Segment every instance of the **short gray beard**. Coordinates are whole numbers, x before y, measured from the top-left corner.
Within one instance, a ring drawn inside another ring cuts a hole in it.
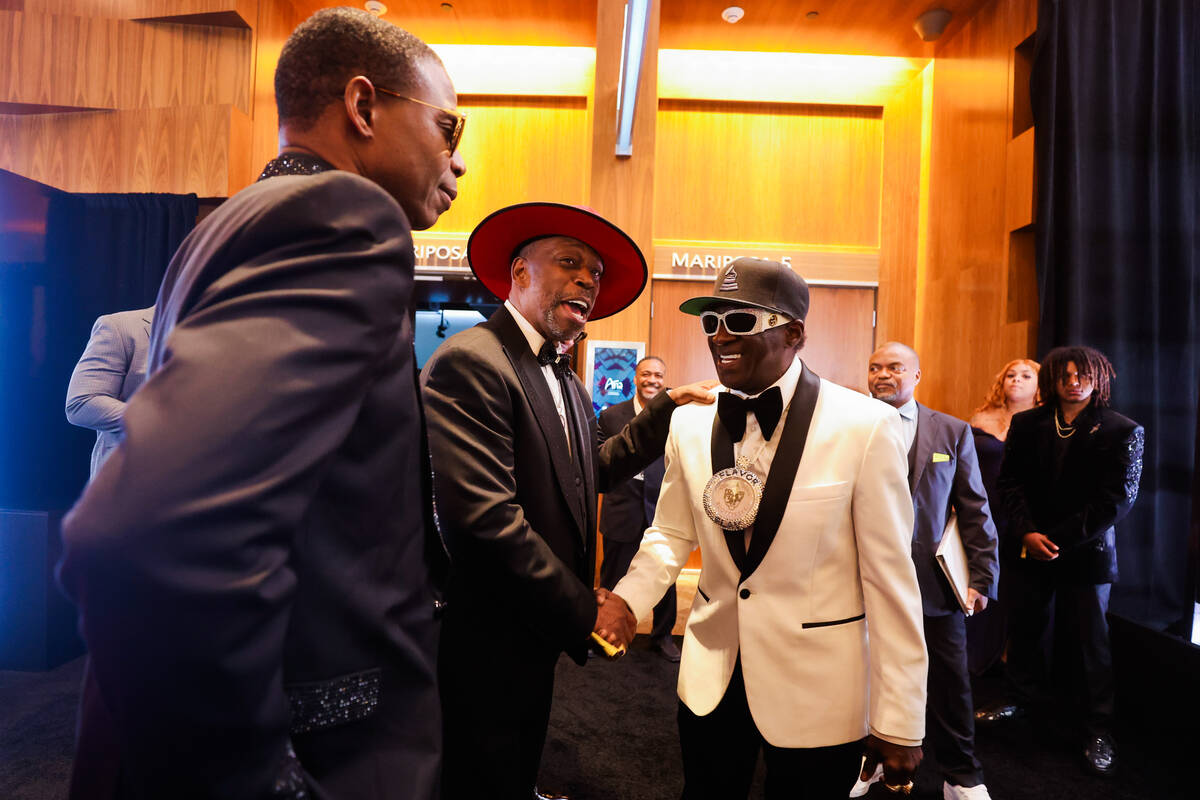
[[[543,320],[547,330],[550,334],[550,339],[556,342],[569,345],[573,343],[578,336],[579,330],[571,334],[557,323],[554,312],[557,305],[545,310]]]

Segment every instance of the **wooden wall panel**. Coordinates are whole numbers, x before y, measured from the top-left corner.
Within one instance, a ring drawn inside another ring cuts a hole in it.
[[[679,312],[680,303],[692,297],[709,294],[713,281],[657,280],[652,285],[653,317],[650,321],[650,333],[647,354],[658,356],[667,366],[667,385],[673,386],[716,377],[715,368],[698,318]]]
[[[24,0],[24,10],[67,15],[111,18],[115,19],[182,18],[208,17],[211,23],[245,27],[251,27],[257,12],[258,0]]]
[[[489,213],[508,204],[540,200],[586,205],[587,195],[590,120],[585,98],[485,97],[464,97],[459,98],[459,107],[469,116],[461,147],[467,170],[459,182],[459,196],[452,207],[431,230],[437,232],[469,232]]]
[[[0,41],[7,52],[10,66],[0,86],[0,102],[115,109],[152,108],[187,105],[230,104],[249,114],[251,31],[225,27],[155,24],[100,18],[0,11]]]
[[[248,181],[254,179],[264,164],[278,153],[278,121],[274,96],[274,73],[283,46],[292,31],[299,23],[299,16],[291,0],[260,0],[255,30],[253,71],[252,120],[253,126]]]
[[[1011,231],[1032,224],[1035,219],[1035,168],[1034,129],[1030,127],[1007,144],[1007,159],[1005,205],[1006,229]]]
[[[823,378],[866,394],[867,363],[875,345],[876,339],[873,321],[876,302],[876,292],[874,288],[818,287],[810,287],[810,307],[806,323],[807,342],[801,354],[807,364]]]
[[[649,5],[644,56],[639,79],[632,135],[632,157],[615,156],[617,124],[617,100],[621,63],[621,49],[624,26],[624,3],[619,0],[598,0],[596,20],[596,63],[590,148],[589,205],[621,227],[640,247],[648,262],[652,261],[652,243],[657,234],[654,218],[656,187],[655,173],[656,153],[657,64],[660,0],[650,0]],[[589,324],[589,335],[602,340],[646,341],[650,334],[650,291],[645,291],[632,305],[610,318]]]
[[[933,95],[933,142],[931,162],[928,279],[924,292],[919,292],[915,341],[925,372],[919,398],[930,407],[966,417],[980,401],[999,367],[1009,359],[1029,355],[1027,348],[1013,349],[1031,340],[1027,323],[1007,319],[1008,234],[1006,193],[1012,90],[1010,79],[1014,26],[1027,26],[1027,0],[995,0],[987,5],[955,36],[938,46]]]
[[[924,263],[921,209],[922,188],[927,189],[927,169],[923,170],[926,152],[923,132],[929,109],[924,97],[934,69],[931,65],[888,101],[883,111],[883,173],[880,262],[877,332],[880,341],[898,341],[909,343],[914,342],[918,274]]]
[[[660,239],[868,246],[879,245],[879,227],[883,125],[879,108],[683,101],[662,101],[659,107],[656,162],[654,234]]]
[[[138,192],[195,193],[201,196],[223,196],[228,192],[231,180],[230,138],[247,139],[248,120],[240,110],[228,105],[161,109],[27,116],[0,116],[0,167],[52,186],[74,192]]]
[[[799,4],[794,0],[769,0],[743,4],[747,12],[744,19],[732,26],[722,20],[719,13],[728,3],[711,0],[677,0],[664,6],[662,46],[674,48],[777,51],[898,56],[931,55],[932,45],[921,41],[911,27],[918,15],[933,7],[946,8],[955,14],[944,35],[952,36],[985,0],[824,0]],[[808,11],[818,11],[819,17],[808,18]]]

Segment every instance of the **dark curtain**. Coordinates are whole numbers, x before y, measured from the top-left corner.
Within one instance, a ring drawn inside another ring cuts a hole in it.
[[[1041,305],[1039,351],[1074,343],[1091,345],[1108,354],[1118,372],[1111,405],[1146,428],[1145,462],[1139,499],[1117,532],[1121,577],[1112,595],[1112,610],[1159,629],[1190,619],[1192,604],[1188,584],[1190,488],[1195,459],[1197,397],[1200,390],[1200,353],[1197,344],[1200,309],[1200,80],[1196,51],[1200,40],[1200,3],[1195,0],[1040,0],[1031,90],[1034,113],[1038,178],[1037,263]]]
[[[45,262],[5,270],[5,307],[13,316],[4,327],[5,373],[13,402],[4,417],[8,431],[0,458],[10,467],[0,488],[0,507],[39,510],[68,509],[86,483],[94,432],[72,426],[65,420],[64,407],[69,377],[88,340],[94,320],[102,314],[152,306],[171,256],[195,223],[199,204],[195,195],[107,194],[72,194],[47,189],[50,199],[46,225]]]

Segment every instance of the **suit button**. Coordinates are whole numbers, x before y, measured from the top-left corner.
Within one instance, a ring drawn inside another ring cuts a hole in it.
[[[574,480],[575,487],[576,486],[580,486],[581,484],[581,478],[577,476],[576,476]]]
[[[748,599],[751,595],[750,590],[744,588],[740,590],[739,595],[742,599]]]

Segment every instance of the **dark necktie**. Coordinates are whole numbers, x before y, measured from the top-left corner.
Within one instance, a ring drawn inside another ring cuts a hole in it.
[[[743,438],[746,425],[746,415],[749,411],[754,413],[762,430],[764,439],[769,441],[778,424],[782,411],[782,395],[778,386],[774,386],[754,398],[744,398],[729,392],[723,392],[718,395],[718,404],[717,413],[723,425],[729,433],[732,441],[737,442]]]
[[[567,422],[569,452],[573,462],[582,442],[581,427],[574,399],[574,389],[571,378],[571,354],[560,354],[552,342],[546,341],[538,352],[537,359],[540,366],[551,365],[558,381]]]

